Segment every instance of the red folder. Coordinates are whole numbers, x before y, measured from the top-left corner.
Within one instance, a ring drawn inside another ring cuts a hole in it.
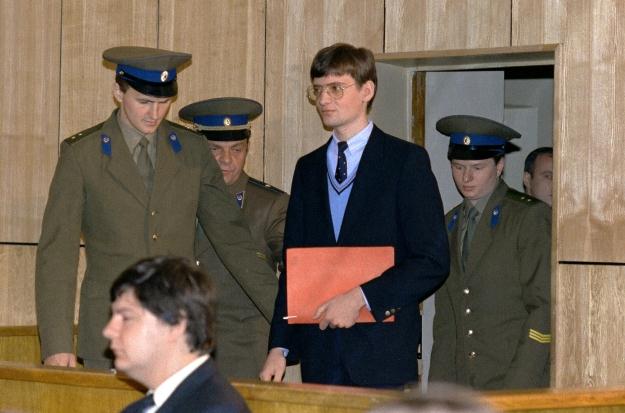
[[[394,248],[390,246],[381,247],[327,247],[293,248],[288,249],[286,253],[287,273],[287,318],[289,324],[317,324],[313,317],[316,310],[320,305],[337,295],[344,293],[370,280],[379,276],[386,270],[394,265]],[[375,322],[374,316],[364,306],[360,312],[357,322]],[[394,321],[394,317],[389,317],[384,321]]]

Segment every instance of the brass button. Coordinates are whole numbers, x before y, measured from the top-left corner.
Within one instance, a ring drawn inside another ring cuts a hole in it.
[[[390,312],[391,310],[391,314],[395,314],[396,310],[395,312],[395,309],[391,309]]]
[[[154,233],[152,236],[152,240],[156,241],[158,238],[158,234]]]
[[[467,315],[471,314],[471,310],[470,308],[466,308],[465,311],[465,312]]]
[[[196,260],[196,266],[200,266],[200,260]]]
[[[472,359],[476,357],[477,355],[478,354],[474,351],[470,351],[472,352],[469,352],[468,357],[470,359]]]
[[[473,331],[472,329],[469,329],[467,333],[467,336],[472,336],[474,332]]]
[[[156,210],[152,210],[151,212],[151,216],[155,216],[157,213],[157,211]]]
[[[466,296],[467,295],[470,293],[470,289],[468,288],[464,288],[463,292]]]

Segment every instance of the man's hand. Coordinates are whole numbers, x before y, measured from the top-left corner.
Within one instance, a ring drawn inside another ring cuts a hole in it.
[[[270,350],[264,365],[258,377],[263,381],[281,382],[285,373],[286,369],[286,359],[283,354],[283,350],[280,348],[274,348]]]
[[[76,356],[72,353],[59,353],[51,355],[44,360],[44,365],[49,366],[74,367],[77,365],[77,360]]]
[[[347,292],[339,295],[322,304],[316,311],[313,318],[319,320],[319,329],[324,330],[329,326],[332,328],[348,328],[354,325],[359,315],[359,311],[365,304],[363,294],[359,286]]]

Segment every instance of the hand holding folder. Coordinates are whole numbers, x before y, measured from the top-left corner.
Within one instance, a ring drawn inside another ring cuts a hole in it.
[[[327,247],[293,248],[287,249],[286,255],[287,271],[287,318],[289,324],[314,324],[318,323],[313,318],[315,311],[320,305],[338,295],[342,294],[379,276],[386,270],[394,265],[394,249],[390,246],[382,247]],[[375,322],[373,316],[364,306],[360,311],[358,322]],[[390,318],[384,321],[394,321]]]

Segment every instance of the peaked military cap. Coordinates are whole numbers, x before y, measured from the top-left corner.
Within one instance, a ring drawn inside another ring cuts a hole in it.
[[[198,131],[204,135],[207,139],[217,141],[236,141],[246,139],[250,137],[250,121],[259,116],[262,112],[262,105],[256,101],[251,99],[236,97],[220,97],[201,101],[190,104],[182,108],[179,112],[179,118],[193,122]]]
[[[505,125],[487,118],[468,115],[452,115],[440,119],[436,124],[436,129],[441,133],[450,137],[450,142],[448,152],[448,159],[472,160],[487,159],[492,157],[500,156],[519,147],[509,144],[509,140],[522,137],[520,133]]]
[[[127,82],[132,88],[143,94],[160,97],[169,97],[177,95],[177,68],[191,59],[191,54],[147,47],[127,46],[121,46],[108,49],[103,52],[103,59],[117,64],[116,75]]]

